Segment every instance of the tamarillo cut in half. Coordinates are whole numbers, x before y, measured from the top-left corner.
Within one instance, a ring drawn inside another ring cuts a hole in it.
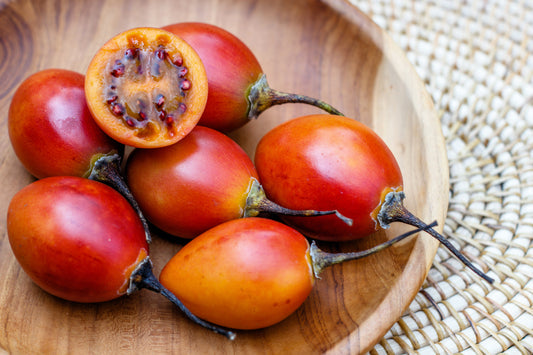
[[[88,105],[98,125],[112,138],[126,145],[147,148],[161,147],[175,143],[189,133],[199,120],[205,107],[208,93],[206,72],[201,60],[193,48],[182,39],[169,32],[158,28],[140,27],[125,31],[112,38],[97,51],[87,69],[85,88]]]

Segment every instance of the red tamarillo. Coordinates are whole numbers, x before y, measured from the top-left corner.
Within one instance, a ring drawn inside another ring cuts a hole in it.
[[[267,82],[266,75],[263,71],[258,60],[252,51],[237,37],[226,30],[214,25],[200,22],[183,22],[169,25],[162,28],[179,36],[189,43],[198,53],[206,69],[209,93],[206,106],[201,118],[199,124],[224,132],[230,132],[244,125],[252,119],[256,118],[264,111],[274,105],[289,103],[302,103],[315,106],[333,114],[342,114],[337,110],[327,103],[307,96],[281,92],[270,87]]]
[[[88,303],[108,301],[144,288],[160,293],[176,305],[193,321],[209,329],[233,339],[234,333],[209,324],[195,316],[171,293],[160,284],[153,274],[149,251],[142,224],[133,208],[118,192],[102,183],[83,178],[62,176],[45,178],[34,182],[17,192],[10,202],[7,215],[7,229],[9,241],[14,254],[23,269],[37,285],[49,293],[66,300]]]
[[[391,222],[400,222],[423,228],[424,223],[405,208],[403,201],[405,195],[403,191],[403,180],[400,168],[393,154],[382,139],[367,126],[355,120],[343,116],[327,115],[309,115],[290,120],[274,128],[262,138],[256,149],[255,162],[259,176],[268,197],[275,202],[293,209],[302,209],[311,205],[318,209],[334,209],[354,221],[351,227],[327,216],[322,216],[312,219],[303,219],[295,217],[283,217],[285,221],[310,237],[333,241],[351,240],[367,236],[380,229],[387,228]],[[431,228],[426,231],[436,238],[466,265],[490,283],[494,281],[471,264],[447,239]]]
[[[253,163],[246,153],[238,144],[222,133],[206,127],[196,126],[186,138],[170,146],[153,149],[135,149],[130,155],[126,165],[126,178],[133,194],[147,217],[155,226],[172,235],[184,238],[193,238],[199,234],[223,222],[233,219],[258,215],[260,213],[293,214],[304,216],[313,216],[327,214],[333,214],[344,223],[352,222],[334,211],[290,210],[273,203],[266,198]]]

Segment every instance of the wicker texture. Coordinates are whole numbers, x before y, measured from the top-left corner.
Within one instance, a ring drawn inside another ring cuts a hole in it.
[[[374,348],[370,354],[500,354],[533,354],[533,0],[474,0],[470,1],[448,0],[419,1],[397,0],[350,0],[381,26],[404,51],[426,85],[438,111],[447,145],[450,168],[450,199],[444,231],[465,254],[497,281],[491,286],[467,269],[443,248],[439,248],[432,268],[423,287],[407,311]]]

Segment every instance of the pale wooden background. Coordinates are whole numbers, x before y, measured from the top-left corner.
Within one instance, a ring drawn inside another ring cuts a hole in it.
[[[7,110],[12,95],[19,82],[35,71],[51,67],[59,67],[84,72],[93,54],[108,38],[125,29],[137,26],[160,26],[179,21],[204,21],[219,25],[238,35],[257,54],[272,87],[321,98],[350,116],[373,126],[382,136],[396,155],[404,173],[409,208],[423,219],[443,221],[447,206],[448,170],[440,124],[425,88],[404,55],[380,29],[344,0],[298,0],[294,1],[272,0],[239,1],[221,0],[186,1],[101,0],[91,1],[47,0],[2,0],[0,6],[0,118],[3,129],[0,133],[0,202],[0,345],[9,352],[71,354],[102,353],[269,353],[356,353],[369,350],[402,314],[422,284],[436,249],[436,244],[426,235],[397,246],[377,256],[326,270],[309,299],[298,312],[282,323],[264,330],[241,332],[233,343],[191,324],[161,296],[145,291],[104,304],[83,305],[66,302],[50,296],[34,286],[15,261],[7,241],[5,217],[9,200],[13,194],[32,180],[17,160],[10,146],[6,130]],[[278,123],[301,114],[314,113],[318,109],[297,105],[287,105],[271,109],[232,136],[253,156],[254,146],[264,132]],[[151,250],[156,272],[180,247],[163,238],[156,238]],[[333,250],[349,250],[372,245],[403,229],[395,226],[389,234],[381,233],[362,242],[335,246]]]

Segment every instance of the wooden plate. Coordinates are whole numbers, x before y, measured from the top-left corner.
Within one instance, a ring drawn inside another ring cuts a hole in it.
[[[0,0],[0,117],[1,121],[0,212],[1,223],[0,252],[0,348],[13,353],[95,354],[142,353],[274,353],[363,353],[373,346],[402,314],[416,294],[425,278],[437,248],[437,243],[428,235],[419,235],[376,256],[334,267],[324,271],[311,296],[296,313],[278,325],[263,330],[238,332],[237,339],[232,342],[192,324],[162,296],[146,290],[107,303],[86,305],[69,302],[48,295],[33,284],[14,259],[6,235],[6,210],[11,197],[32,179],[15,157],[8,139],[6,125],[8,107],[15,89],[26,76],[41,69],[57,67],[84,72],[93,54],[108,39],[120,31],[137,26],[160,26],[181,21],[202,21],[217,24],[238,35],[257,55],[272,87],[321,98],[345,113],[374,127],[395,153],[403,170],[408,208],[428,222],[437,219],[442,227],[447,207],[448,169],[443,137],[430,97],[404,55],[381,29],[346,1],[286,0],[160,0],[156,1],[134,0],[42,0]],[[251,155],[258,140],[267,130],[285,120],[299,115],[318,112],[315,108],[292,104],[272,108],[233,135]],[[180,246],[157,236],[151,250],[156,274]],[[361,242],[329,247],[334,250],[352,250],[371,246],[402,231],[403,227],[396,226]]]

